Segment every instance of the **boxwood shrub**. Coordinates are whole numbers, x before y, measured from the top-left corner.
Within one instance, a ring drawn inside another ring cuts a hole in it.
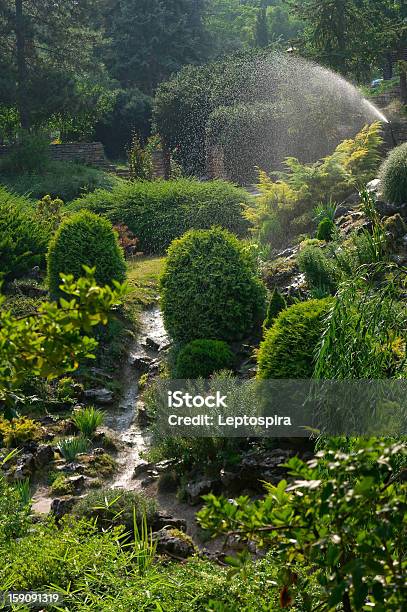
[[[320,300],[311,300],[293,305],[280,313],[273,325],[267,332],[258,352],[258,379],[307,379],[313,376],[315,361],[315,352],[323,330],[324,319],[333,303],[333,298],[325,298]]]
[[[403,143],[391,151],[382,165],[380,171],[380,176],[383,194],[385,200],[393,204],[399,205],[407,203],[407,143]]]
[[[0,276],[9,281],[24,275],[37,265],[41,267],[45,264],[45,256],[50,236],[48,227],[43,226],[36,220],[32,203],[24,197],[9,193],[4,187],[0,186]]]
[[[233,369],[235,358],[227,343],[219,340],[211,340],[201,339],[191,341],[180,349],[176,360],[175,377],[179,379],[195,379],[200,377],[207,378],[215,372],[227,369]]]
[[[60,273],[71,274],[78,279],[83,274],[83,265],[96,268],[96,281],[101,285],[111,284],[113,280],[124,281],[126,274],[126,266],[122,249],[119,245],[117,236],[108,220],[88,211],[82,211],[69,217],[60,226],[50,244],[48,254],[48,277],[49,289],[53,295],[59,295]]]
[[[242,217],[242,203],[247,203],[250,197],[247,192],[223,181],[200,182],[192,179],[181,179],[174,181],[146,181],[121,183],[110,191],[98,190],[73,202],[69,208],[76,210],[84,208],[105,216],[115,225],[125,224],[139,240],[139,249],[146,253],[163,253],[173,239],[180,237],[189,229],[208,229],[213,225],[219,225],[240,236],[247,234],[248,222]]]
[[[221,228],[213,228],[209,230],[192,230],[173,242],[168,250],[168,256],[161,280],[161,291],[163,315],[166,328],[175,341],[186,342],[196,339],[215,339],[230,341],[241,339],[252,332],[263,318],[265,307],[265,289],[257,275],[252,257],[244,248],[236,237]]]

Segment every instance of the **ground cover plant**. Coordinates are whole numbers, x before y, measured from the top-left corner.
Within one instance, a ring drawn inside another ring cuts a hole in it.
[[[86,193],[95,191],[97,189],[111,189],[121,181],[112,174],[78,163],[52,161],[48,163],[45,169],[39,171],[20,173],[2,173],[0,165],[0,183],[12,191],[22,195],[27,195],[33,199],[40,199],[47,195],[57,198],[61,198],[64,202],[68,202]]]

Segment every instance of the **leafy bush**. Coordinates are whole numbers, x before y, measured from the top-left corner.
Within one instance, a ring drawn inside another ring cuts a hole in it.
[[[45,255],[50,236],[47,228],[43,226],[37,221],[31,204],[26,198],[14,195],[8,192],[4,187],[0,186],[0,272],[6,280],[11,280],[27,273],[36,265],[41,266],[45,263]]]
[[[268,305],[267,310],[266,317],[263,324],[263,330],[265,331],[271,327],[275,319],[279,313],[287,307],[287,304],[285,299],[277,289],[274,289]]]
[[[91,438],[98,426],[102,425],[104,418],[104,413],[101,411],[92,407],[88,407],[83,409],[78,410],[73,413],[72,419],[74,423],[83,436],[87,438]]]
[[[322,379],[370,379],[403,378],[406,366],[406,344],[407,316],[403,294],[403,279],[406,273],[401,269],[387,267],[387,277],[373,289],[370,276],[364,271],[351,277],[341,286],[332,309],[325,321],[325,328],[318,344],[316,367],[316,375]],[[372,274],[383,272],[383,267],[379,264],[377,269],[373,268]]]
[[[71,162],[63,162],[53,161],[48,164],[45,170],[40,173],[23,173],[16,175],[3,175],[0,168],[0,182],[7,186],[10,190],[20,194],[28,194],[34,199],[40,199],[49,194],[53,198],[60,198],[67,202],[79,197],[85,193],[92,192],[97,189],[104,189],[109,190],[123,182],[119,178],[95,168]]]
[[[317,230],[316,237],[318,240],[322,240],[328,242],[332,240],[335,229],[335,223],[329,219],[325,217],[319,224]]]
[[[255,236],[262,242],[268,242],[277,247],[287,242],[287,237],[309,230],[312,225],[313,218],[312,205],[316,201],[327,209],[336,200],[340,201],[361,185],[363,185],[374,176],[380,159],[379,148],[382,141],[380,134],[380,122],[364,128],[352,139],[346,140],[339,144],[332,154],[312,164],[304,164],[294,157],[285,158],[286,171],[277,173],[278,181],[273,180],[264,172],[260,170],[258,186],[261,196],[253,200],[246,209],[245,215],[253,223]]]
[[[38,439],[40,438],[42,433],[40,425],[28,417],[13,418],[11,421],[0,417],[0,446],[3,445],[8,448],[14,448],[19,446],[28,441]]]
[[[22,131],[18,141],[13,147],[11,151],[0,163],[0,172],[7,174],[16,174],[38,172],[42,172],[48,166],[50,157],[49,148],[49,139],[46,134],[38,133],[30,133],[26,131]]]
[[[125,525],[127,529],[132,530],[134,525],[133,518],[133,508],[135,511],[137,523],[140,524],[144,515],[148,524],[152,524],[157,509],[157,505],[155,499],[148,497],[141,492],[130,491],[119,489],[100,489],[89,493],[86,497],[80,500],[75,506],[73,511],[75,516],[79,518],[97,519],[98,525],[101,528],[110,527],[116,525]]]
[[[338,281],[338,272],[333,261],[326,255],[320,247],[314,246],[306,246],[298,252],[297,261],[298,265],[301,272],[305,273],[307,282],[310,289],[325,292],[326,294],[335,293]]]
[[[403,143],[391,151],[381,166],[380,173],[381,185],[384,199],[392,204],[399,205],[407,203],[407,143]]]
[[[218,339],[228,341],[240,339],[254,331],[264,314],[265,289],[254,271],[254,263],[237,238],[225,230],[214,228],[210,230],[191,230],[181,238],[174,241],[168,250],[168,256],[161,280],[161,301],[166,328],[175,341],[185,342],[196,339]]]
[[[219,225],[238,235],[243,235],[247,232],[248,224],[242,217],[242,203],[247,203],[250,199],[247,192],[222,181],[200,182],[189,179],[182,179],[174,181],[130,182],[120,184],[110,192],[99,190],[74,202],[70,208],[76,210],[85,208],[109,218],[113,224],[125,224],[139,240],[139,250],[148,253],[163,253],[174,238],[179,237],[191,228],[206,229],[214,225]]]
[[[49,246],[48,257],[48,281],[51,293],[56,296],[60,293],[59,286],[61,282],[60,274],[72,274],[76,280],[83,274],[83,266],[96,267],[95,279],[99,285],[112,285],[113,280],[121,282],[125,280],[126,272],[126,265],[124,259],[123,252],[118,244],[117,236],[114,232],[112,226],[108,220],[87,211],[82,211],[66,219],[59,227]]]
[[[232,369],[235,361],[233,353],[225,342],[217,340],[193,340],[180,349],[176,360],[175,377],[181,379],[195,379],[200,377],[207,378],[215,372],[226,369]]]
[[[75,461],[77,455],[82,453],[86,453],[90,449],[90,445],[87,439],[82,437],[72,437],[61,440],[56,447],[63,457],[65,459],[69,462]]]
[[[272,326],[266,333],[264,341],[261,343],[258,354],[258,363],[259,367],[258,378],[263,379],[307,379],[313,376],[315,361],[315,352],[324,328],[324,321],[333,304],[332,297],[319,300],[315,299],[293,305],[280,313]]]
[[[407,487],[402,474],[396,467],[396,456],[406,456],[406,446],[402,444],[386,444],[382,441],[361,439],[354,451],[346,453],[334,448],[319,452],[316,458],[306,463],[295,456],[287,462],[290,476],[295,480],[289,484],[283,479],[277,486],[266,484],[266,499],[252,501],[246,496],[231,501],[211,495],[205,496],[206,505],[198,516],[202,527],[224,537],[231,533],[246,542],[271,549],[286,569],[280,579],[280,601],[290,601],[295,594],[302,599],[301,610],[323,609],[332,611],[337,609],[361,611],[371,607],[381,610],[402,610],[407,594],[406,587],[407,581],[405,557],[406,533],[404,522],[407,509],[406,499]],[[312,597],[305,583],[299,584],[292,562],[299,558],[304,559],[313,569],[321,588],[317,598]]]

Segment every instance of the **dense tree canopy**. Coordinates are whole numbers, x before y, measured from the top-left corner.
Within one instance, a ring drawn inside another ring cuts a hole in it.
[[[101,35],[89,27],[90,18],[98,4],[94,2],[70,0],[59,1],[39,0],[34,3],[23,0],[0,0],[0,33],[1,37],[0,56],[1,91],[0,106],[8,108],[17,107],[22,127],[26,128],[52,120],[59,128],[67,121],[69,132],[73,117],[84,132],[109,106],[112,97],[107,91],[108,78],[101,64],[95,60],[94,48]]]

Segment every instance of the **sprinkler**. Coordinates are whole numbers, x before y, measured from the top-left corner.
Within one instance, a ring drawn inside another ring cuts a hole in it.
[[[394,146],[395,147],[399,146],[398,145],[398,143],[396,139],[393,130],[392,123],[389,119],[387,122],[388,127],[390,131],[391,139]]]

